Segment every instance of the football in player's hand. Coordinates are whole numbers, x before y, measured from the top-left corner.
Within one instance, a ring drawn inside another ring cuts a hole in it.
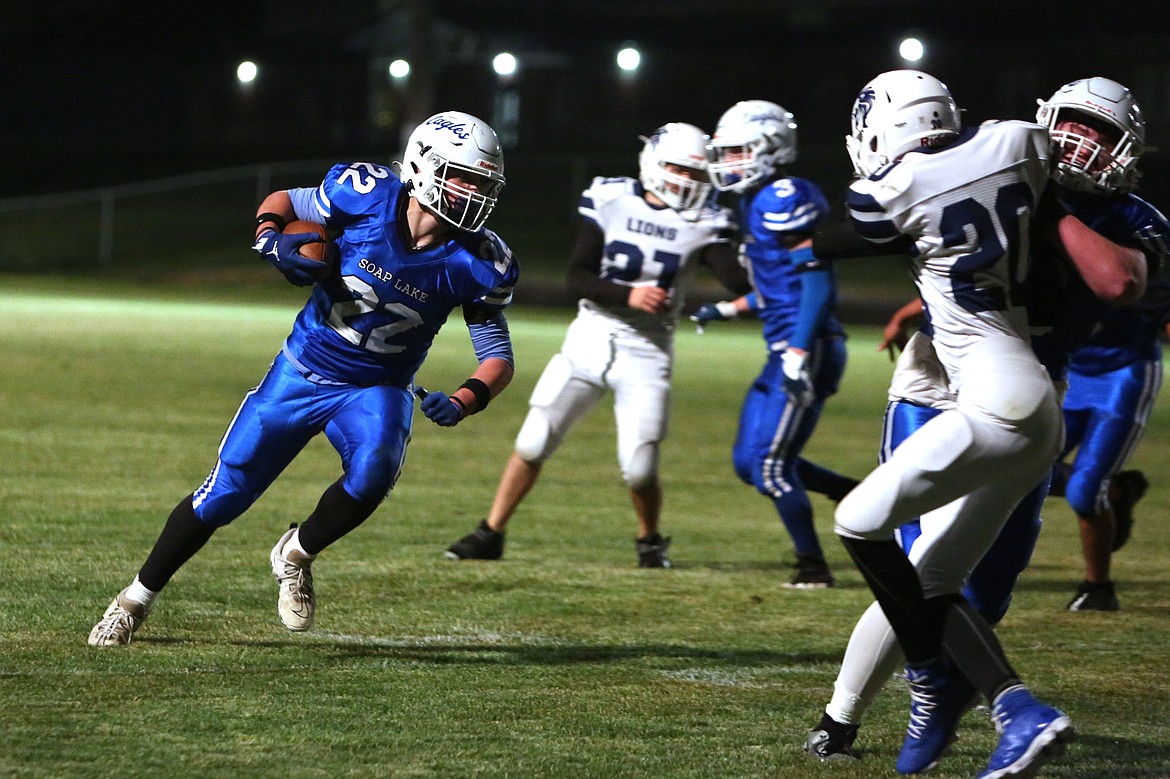
[[[287,235],[307,233],[312,233],[321,237],[322,241],[302,244],[298,251],[303,257],[323,263],[327,272],[333,265],[336,258],[336,247],[330,239],[324,225],[314,222],[302,220],[294,220],[286,225],[282,232]]]

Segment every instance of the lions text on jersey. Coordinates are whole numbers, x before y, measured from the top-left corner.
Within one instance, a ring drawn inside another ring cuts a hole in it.
[[[284,354],[303,374],[331,381],[365,385],[381,383],[407,387],[452,308],[471,305],[491,316],[508,306],[520,270],[508,247],[494,232],[483,228],[473,233],[458,231],[449,240],[417,250],[408,245],[398,227],[397,215],[409,199],[399,178],[385,166],[361,162],[334,166],[317,189],[289,190],[299,217],[317,220],[340,232],[337,241],[340,257],[339,272],[315,286],[310,299],[298,317],[284,348]]]
[[[694,272],[698,255],[710,244],[727,241],[736,224],[729,209],[708,205],[682,212],[666,207],[653,207],[644,197],[641,183],[634,178],[597,178],[582,194],[578,210],[583,218],[597,225],[605,237],[604,254],[601,260],[600,278],[622,286],[632,287],[656,285],[670,292],[671,307],[662,315],[653,315],[624,306],[610,306],[588,300],[587,306],[615,320],[618,327],[648,334],[672,332],[684,302],[686,286]]]

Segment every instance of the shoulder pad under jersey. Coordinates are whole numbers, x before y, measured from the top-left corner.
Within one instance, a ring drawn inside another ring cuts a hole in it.
[[[581,214],[588,214],[594,212],[606,204],[626,195],[642,195],[642,184],[636,179],[628,177],[596,177],[582,194],[578,209]]]
[[[484,261],[484,265],[491,268],[498,277],[509,284],[514,284],[519,274],[518,264],[509,246],[493,230],[481,228],[473,233],[461,231],[455,239],[458,244],[477,259]]]
[[[828,203],[820,189],[809,180],[796,177],[785,177],[773,181],[764,186],[756,197],[753,208],[762,214],[764,225],[770,230],[778,232],[811,232],[819,221],[829,212]]]
[[[330,226],[342,227],[360,217],[372,215],[382,216],[392,203],[402,185],[398,177],[386,166],[363,162],[337,164],[329,170],[314,197],[314,204]]]

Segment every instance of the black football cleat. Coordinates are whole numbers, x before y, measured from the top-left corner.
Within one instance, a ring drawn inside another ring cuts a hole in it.
[[[446,550],[445,557],[452,560],[474,559],[479,560],[497,560],[501,558],[504,546],[504,533],[491,530],[485,518],[479,524],[476,530],[457,541]]]

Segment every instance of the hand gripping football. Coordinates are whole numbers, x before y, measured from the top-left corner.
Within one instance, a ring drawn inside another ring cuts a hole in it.
[[[337,255],[336,245],[331,241],[324,225],[314,222],[302,220],[295,220],[288,223],[282,232],[287,235],[305,233],[312,233],[321,237],[321,242],[306,243],[300,246],[298,251],[303,257],[320,262],[324,265],[322,275],[327,274],[334,266]]]

